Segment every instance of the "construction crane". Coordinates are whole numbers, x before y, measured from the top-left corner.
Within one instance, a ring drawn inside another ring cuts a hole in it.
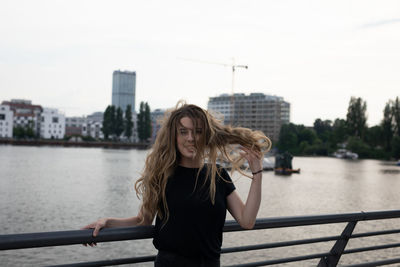
[[[241,68],[248,69],[248,66],[246,65],[237,65],[235,64],[235,60],[236,59],[232,58],[232,62],[231,64],[225,63],[216,62],[200,60],[185,58],[178,57],[178,59],[183,60],[201,63],[210,64],[219,65],[227,67],[231,67],[232,71],[232,78],[231,97],[230,102],[231,110],[230,123],[233,124],[234,106],[234,82],[235,72],[237,68]]]
[[[235,60],[236,59],[232,58],[232,62],[231,64],[227,63],[216,62],[210,61],[201,60],[193,59],[178,57],[178,59],[182,60],[195,62],[199,63],[210,64],[219,65],[227,67],[230,67],[232,70],[232,86],[231,88],[232,98],[234,94],[234,79],[236,68],[241,68],[248,69],[248,66],[246,65],[237,65],[235,64]]]

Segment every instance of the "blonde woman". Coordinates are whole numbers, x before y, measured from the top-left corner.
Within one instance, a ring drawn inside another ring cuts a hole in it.
[[[155,217],[155,234],[153,243],[159,251],[155,261],[155,267],[203,266],[211,267],[220,266],[220,254],[222,242],[222,234],[227,209],[242,228],[250,229],[254,226],[261,200],[262,162],[263,154],[271,148],[271,141],[261,132],[243,128],[226,126],[216,119],[209,113],[198,106],[178,103],[177,107],[168,113],[157,136],[156,140],[146,160],[144,170],[142,175],[135,185],[136,192],[142,200],[141,210],[137,216],[128,218],[103,218],[84,227],[84,229],[94,229],[93,236],[97,236],[101,228],[146,225],[151,225]],[[245,203],[241,200],[227,171],[218,165],[218,161],[230,163],[233,171],[237,171],[253,179]],[[252,176],[245,173],[238,167],[247,159]]]

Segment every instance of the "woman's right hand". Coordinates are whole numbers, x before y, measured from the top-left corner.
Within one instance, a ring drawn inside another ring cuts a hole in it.
[[[97,221],[87,225],[85,227],[81,228],[81,230],[88,229],[94,229],[93,232],[93,237],[96,237],[101,229],[106,227],[107,222],[107,218],[102,218],[98,220]],[[97,245],[96,243],[92,243],[90,244],[82,244],[85,246],[89,245],[92,247]]]

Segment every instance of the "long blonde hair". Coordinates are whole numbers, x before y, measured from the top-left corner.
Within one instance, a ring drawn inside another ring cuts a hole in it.
[[[271,140],[260,131],[254,131],[247,128],[235,127],[224,125],[207,111],[195,105],[178,102],[177,106],[173,110],[167,111],[154,144],[146,159],[144,170],[141,176],[135,184],[136,192],[139,198],[142,197],[142,208],[152,219],[156,215],[167,222],[169,214],[166,198],[166,187],[168,179],[173,173],[179,163],[180,157],[176,142],[177,131],[180,121],[184,117],[188,117],[192,120],[195,129],[199,127],[203,129],[201,136],[195,139],[197,152],[196,157],[199,157],[203,162],[207,162],[207,179],[210,179],[210,185],[209,189],[210,199],[214,205],[215,200],[216,184],[216,175],[220,173],[221,168],[217,166],[217,161],[229,163],[232,167],[232,172],[238,171],[244,175],[250,177],[239,168],[243,162],[241,154],[235,153],[236,149],[235,145],[240,145],[258,151],[263,154],[267,152],[271,147]]]

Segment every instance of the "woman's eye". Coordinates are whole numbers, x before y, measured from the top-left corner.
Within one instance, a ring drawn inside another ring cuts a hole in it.
[[[180,134],[184,135],[187,134],[187,130],[180,130]]]
[[[199,130],[196,130],[196,134],[202,134],[202,130],[201,129],[197,129]]]

